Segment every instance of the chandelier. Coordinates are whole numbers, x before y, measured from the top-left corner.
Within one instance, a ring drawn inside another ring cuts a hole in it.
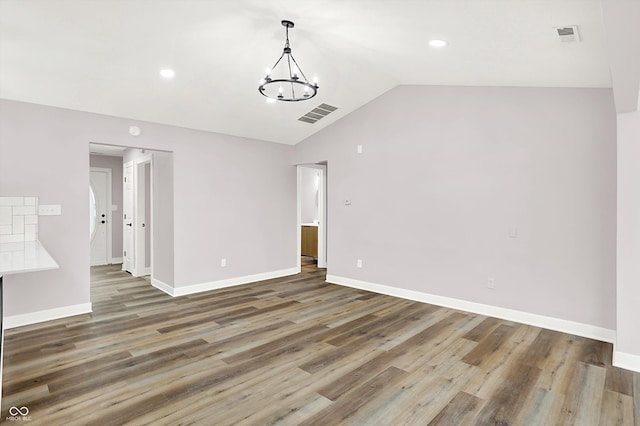
[[[272,68],[267,68],[265,75],[260,81],[258,89],[261,94],[269,99],[266,100],[292,102],[301,101],[313,98],[317,93],[318,86],[316,78],[311,84],[307,78],[291,53],[291,49],[288,36],[289,28],[294,28],[294,22],[287,20],[282,20],[281,23],[285,28],[286,34],[286,39],[283,52]]]

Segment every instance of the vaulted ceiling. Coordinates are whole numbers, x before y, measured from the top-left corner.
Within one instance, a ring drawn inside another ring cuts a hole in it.
[[[71,0],[0,0],[0,98],[67,108],[289,144],[295,144],[399,84],[558,87],[612,87],[610,63],[600,0],[214,0],[129,0],[125,1]],[[268,104],[257,90],[258,82],[267,67],[272,65],[281,53],[285,38],[281,19],[290,19],[297,25],[289,32],[293,53],[307,76],[317,75],[320,87],[318,96],[306,102]],[[323,102],[338,107],[336,112],[313,125],[296,119]],[[554,26],[578,25],[581,43],[561,43],[554,30]],[[450,44],[440,50],[427,45],[430,39],[444,39]],[[158,74],[164,68],[174,69],[175,77],[167,81]]]

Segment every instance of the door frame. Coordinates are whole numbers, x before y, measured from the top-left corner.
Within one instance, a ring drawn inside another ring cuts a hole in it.
[[[139,276],[150,275],[153,268],[153,165],[153,154],[149,153],[133,161],[134,171],[134,256],[134,276]],[[145,202],[145,194],[142,185],[145,185],[144,170],[146,164],[149,164],[150,169],[149,196],[150,201],[148,206],[150,210],[149,215],[151,224],[146,224],[143,228],[144,217],[140,217],[144,211],[141,207]],[[149,248],[145,247],[145,231],[149,233],[150,237]],[[150,259],[150,266],[146,268],[145,264],[146,252],[148,248]]]
[[[127,271],[133,275],[135,264],[136,266],[135,257],[135,232],[133,232],[131,237],[133,240],[132,245],[134,248],[131,263],[134,265],[129,265],[126,253],[128,247],[127,240],[127,224],[126,211],[133,211],[132,216],[133,216],[132,220],[135,219],[135,206],[136,202],[135,195],[135,166],[133,161],[123,162],[123,181],[122,179],[123,191],[122,214],[123,218],[122,227],[123,255],[122,270]],[[131,183],[134,191],[133,198],[133,206],[129,206],[127,190],[127,168],[131,166],[133,172],[131,177],[132,181]]]
[[[318,268],[327,268],[327,174],[327,163],[320,163],[318,164],[298,164],[297,167],[297,268],[301,271],[301,247],[302,185],[302,168],[309,168],[319,170],[318,201],[318,262],[317,264]]]
[[[133,207],[131,205],[132,217],[132,244],[133,248],[132,261],[132,265],[127,264],[128,268],[125,268],[126,256],[123,255],[123,270],[128,270],[132,276],[138,277],[148,275],[152,275],[153,269],[153,233],[150,228],[150,267],[147,269],[144,265],[144,260],[141,261],[145,254],[143,227],[140,225],[143,223],[140,219],[140,202],[144,202],[144,192],[140,190],[140,183],[144,182],[144,178],[140,179],[140,171],[144,172],[144,165],[150,163],[150,215],[151,227],[153,227],[154,218],[153,203],[153,156],[151,152],[123,164],[123,173],[126,179],[126,168],[132,166]],[[126,240],[127,226],[126,221],[123,221],[123,249],[126,249]],[[123,205],[127,203],[126,186],[127,182],[123,182]]]
[[[112,250],[112,168],[96,167],[90,167],[90,177],[92,172],[99,172],[106,173],[106,204],[105,208],[106,212],[106,246],[107,254],[106,258],[107,264],[112,264],[114,260]],[[91,179],[88,180],[91,187]],[[95,266],[91,262],[90,266]]]

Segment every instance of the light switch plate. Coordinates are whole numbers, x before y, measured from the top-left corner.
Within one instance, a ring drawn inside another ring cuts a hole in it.
[[[42,216],[61,215],[61,205],[46,205],[40,204],[38,207],[38,213],[41,217]]]

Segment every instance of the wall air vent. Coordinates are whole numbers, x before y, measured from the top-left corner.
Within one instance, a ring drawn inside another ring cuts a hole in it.
[[[560,27],[553,27],[558,37],[561,42],[580,42],[580,39],[577,26],[564,26]]]
[[[323,118],[334,111],[339,108],[324,103],[313,109],[298,119],[300,121],[307,123],[312,124]]]

